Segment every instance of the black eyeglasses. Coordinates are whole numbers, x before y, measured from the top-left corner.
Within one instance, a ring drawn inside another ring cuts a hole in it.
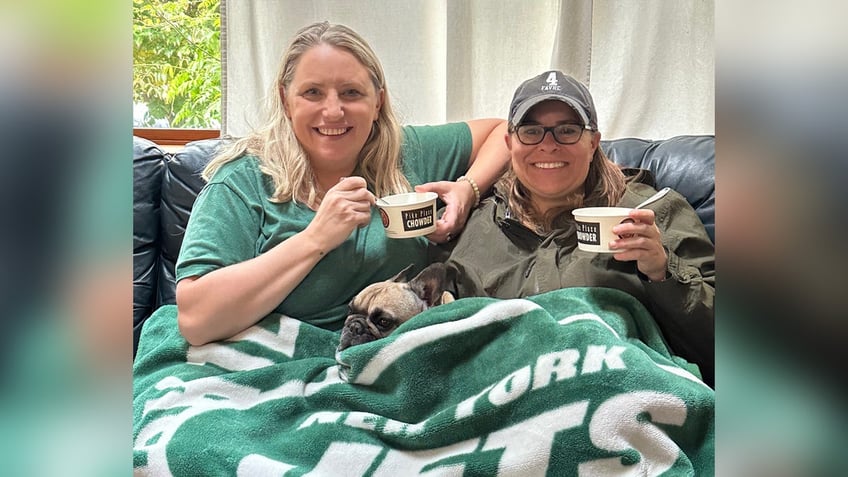
[[[590,126],[586,126],[579,124],[566,123],[550,127],[544,127],[540,125],[528,124],[518,126],[514,130],[520,142],[526,145],[535,145],[541,143],[548,132],[550,132],[557,143],[564,145],[574,144],[581,138],[584,130],[593,130]]]

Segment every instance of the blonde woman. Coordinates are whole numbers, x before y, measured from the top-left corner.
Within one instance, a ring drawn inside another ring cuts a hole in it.
[[[176,268],[178,321],[181,333],[193,346],[230,338],[274,311],[332,330],[342,327],[349,299],[368,284],[386,279],[413,262],[418,270],[426,266],[428,238],[387,239],[375,207],[375,197],[414,190],[437,192],[447,207],[429,240],[443,243],[459,232],[479,198],[479,190],[489,188],[503,171],[509,158],[502,139],[507,127],[501,119],[476,120],[436,126],[400,127],[392,110],[382,68],[372,49],[357,33],[342,25],[320,22],[299,30],[284,54],[274,87],[266,125],[237,142],[210,163],[203,173],[208,182],[194,205]]]

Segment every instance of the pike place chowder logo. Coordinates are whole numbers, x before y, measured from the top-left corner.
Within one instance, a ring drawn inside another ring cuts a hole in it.
[[[433,206],[426,206],[426,207],[404,211],[401,211],[401,213],[404,231],[420,230],[429,227],[433,225]]]
[[[382,224],[384,228],[388,228],[390,221],[388,215],[384,209],[380,208],[379,208]]]

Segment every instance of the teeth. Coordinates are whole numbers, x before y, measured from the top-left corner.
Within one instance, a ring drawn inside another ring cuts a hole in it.
[[[566,163],[562,162],[552,162],[550,163],[538,163],[534,164],[535,167],[545,169],[550,169],[564,167]]]
[[[318,128],[319,133],[323,135],[334,136],[340,135],[346,132],[347,130],[346,128],[326,129],[322,128]]]

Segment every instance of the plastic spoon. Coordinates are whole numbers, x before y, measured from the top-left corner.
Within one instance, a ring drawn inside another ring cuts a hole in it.
[[[652,203],[657,201],[665,196],[671,189],[670,187],[665,187],[635,207],[633,209],[640,209]]]

